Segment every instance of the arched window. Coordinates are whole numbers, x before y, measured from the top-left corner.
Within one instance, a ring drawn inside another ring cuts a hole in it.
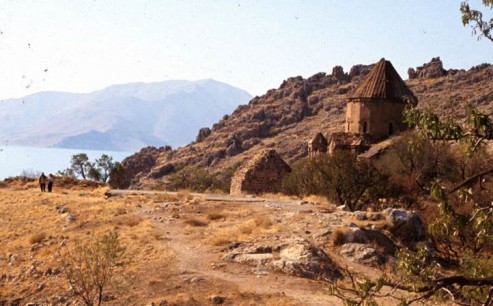
[[[389,128],[388,132],[389,130],[389,135],[392,135],[394,132],[393,124],[391,121],[389,124]]]
[[[367,121],[363,122],[363,133],[367,133],[367,122],[365,122]]]

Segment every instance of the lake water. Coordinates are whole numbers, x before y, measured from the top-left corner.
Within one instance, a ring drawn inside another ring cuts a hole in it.
[[[60,170],[64,170],[70,166],[70,162],[73,155],[81,153],[86,153],[90,161],[93,161],[101,156],[102,154],[106,154],[112,157],[114,161],[120,161],[133,154],[132,152],[112,151],[103,151],[59,148],[47,148],[6,145],[0,145],[0,181],[8,177],[17,176],[24,172],[36,174],[42,172],[46,174],[52,173],[54,174]]]

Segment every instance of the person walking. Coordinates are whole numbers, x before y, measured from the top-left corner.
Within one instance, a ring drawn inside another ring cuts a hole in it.
[[[40,176],[38,182],[39,180],[39,184],[41,191],[41,192],[45,192],[46,190],[46,186],[47,178],[43,172]]]
[[[54,181],[54,176],[51,174],[49,174],[48,183],[48,192],[52,192],[53,185]]]

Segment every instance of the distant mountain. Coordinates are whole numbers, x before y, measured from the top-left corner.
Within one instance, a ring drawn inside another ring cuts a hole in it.
[[[132,83],[113,86],[87,94],[79,94],[60,92],[42,92],[16,99],[7,99],[0,102],[0,143],[6,143],[22,145],[86,149],[135,151],[146,146],[160,146],[169,145],[173,147],[184,145],[192,141],[200,128],[210,126],[224,115],[232,112],[237,106],[248,102],[252,97],[245,91],[217,81],[211,80],[189,81],[178,80],[155,83]]]

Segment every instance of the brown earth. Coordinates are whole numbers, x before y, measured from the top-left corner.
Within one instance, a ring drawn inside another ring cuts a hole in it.
[[[107,189],[102,187],[55,186],[54,193],[39,193],[36,183],[17,180],[2,183],[0,190],[0,241],[0,305],[39,303],[31,305],[65,305],[75,299],[64,276],[60,256],[77,241],[84,243],[109,230],[116,230],[127,248],[128,263],[118,268],[115,283],[106,291],[106,305],[158,305],[162,300],[172,305],[209,305],[213,296],[225,298],[224,305],[343,305],[340,301],[328,294],[328,283],[284,273],[255,264],[242,264],[223,259],[235,246],[252,243],[276,243],[281,240],[296,237],[310,241],[325,251],[339,267],[350,267],[357,275],[380,276],[381,270],[348,261],[332,246],[329,233],[336,227],[347,222],[362,222],[352,219],[351,213],[338,211],[329,203],[318,204],[296,200],[273,198],[234,197],[222,195],[201,195],[184,192],[174,193],[139,193],[135,191],[116,192],[110,197],[105,196]]]
[[[306,142],[319,132],[323,132],[326,136],[334,132],[342,131],[347,97],[369,71],[373,65],[357,65],[352,67],[349,73],[344,73],[341,67],[334,67],[332,74],[318,73],[309,78],[293,77],[284,81],[278,89],[269,90],[265,95],[253,98],[247,105],[241,105],[230,115],[226,115],[210,129],[206,128],[200,130],[196,142],[174,150],[168,148],[146,148],[122,161],[133,188],[160,189],[167,186],[167,175],[177,171],[186,166],[206,167],[212,173],[225,173],[242,165],[260,151],[266,149],[274,149],[290,164],[307,155]],[[419,100],[419,107],[430,109],[444,116],[453,116],[463,119],[466,103],[488,113],[493,111],[493,65],[483,64],[467,70],[445,69],[439,58],[434,58],[430,63],[426,63],[414,70],[410,69],[409,73],[411,78],[406,82]]]

